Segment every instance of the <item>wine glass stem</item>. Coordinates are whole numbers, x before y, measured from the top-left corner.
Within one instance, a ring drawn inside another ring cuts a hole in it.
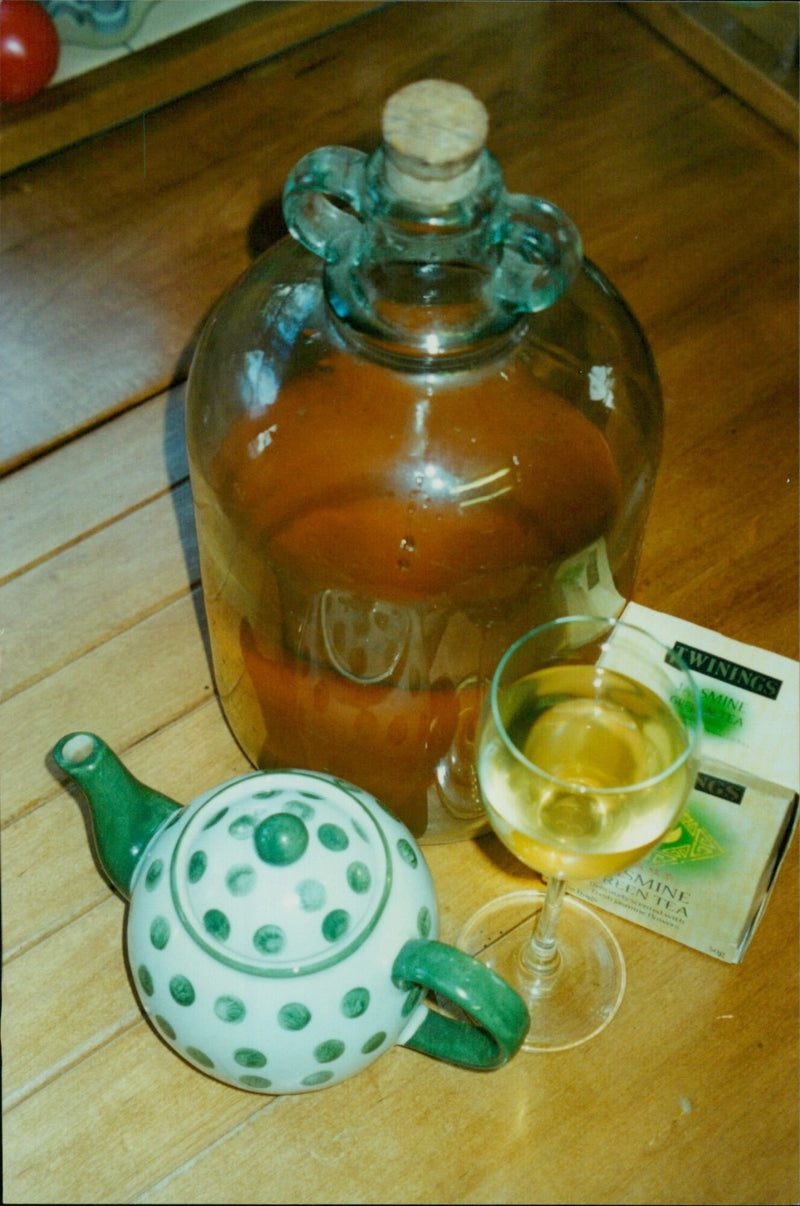
[[[552,876],[548,881],[546,895],[530,941],[523,947],[521,957],[523,966],[527,974],[539,978],[548,978],[553,976],[560,967],[561,959],[556,942],[556,930],[566,889],[566,881]]]

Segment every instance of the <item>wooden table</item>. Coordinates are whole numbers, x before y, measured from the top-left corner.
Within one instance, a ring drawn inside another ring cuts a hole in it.
[[[402,83],[435,74],[472,87],[492,112],[491,147],[505,167],[508,188],[550,197],[578,222],[589,254],[621,288],[652,340],[667,400],[664,455],[635,594],[638,601],[789,656],[797,656],[797,153],[793,143],[656,35],[628,5],[604,4],[415,3],[348,6],[350,22],[2,179],[2,518],[3,703],[4,1197],[7,1202],[795,1202],[798,1197],[798,910],[796,841],[744,964],[731,967],[611,917],[628,961],[628,991],[615,1023],[593,1042],[563,1055],[518,1057],[498,1073],[470,1074],[397,1047],[357,1078],[318,1094],[269,1098],[235,1090],[199,1075],[174,1057],[145,1023],[132,996],[122,952],[123,905],[96,871],[78,804],[54,772],[47,754],[62,733],[82,727],[100,732],[139,776],[183,802],[246,766],[216,704],[205,639],[182,427],[183,384],[196,333],[213,299],[279,231],[277,200],[288,169],[307,150],[326,143],[373,146],[383,100]],[[490,837],[426,850],[439,895],[446,941],[476,905],[531,878]]]

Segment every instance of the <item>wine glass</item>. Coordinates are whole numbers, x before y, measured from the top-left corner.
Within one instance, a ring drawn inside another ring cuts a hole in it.
[[[659,843],[679,816],[694,781],[701,714],[699,689],[680,657],[643,630],[619,620],[570,615],[538,627],[517,641],[502,658],[492,680],[477,734],[477,775],[491,824],[502,842],[523,862],[547,879],[547,891],[519,891],[487,903],[466,924],[456,940],[459,947],[481,959],[513,985],[527,1003],[532,1022],[523,1050],[561,1050],[578,1045],[600,1032],[615,1015],[624,993],[626,975],[623,955],[612,932],[592,910],[565,893],[567,881],[605,877],[637,862]]]

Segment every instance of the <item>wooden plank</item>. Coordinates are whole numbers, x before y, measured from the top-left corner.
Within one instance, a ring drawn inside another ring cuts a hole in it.
[[[4,961],[8,961],[76,919],[111,895],[111,891],[94,862],[83,801],[77,789],[63,790],[5,826],[1,835],[2,873],[6,891],[2,916]],[[206,789],[251,768],[223,720],[218,700],[214,697],[130,747],[113,746],[134,774],[178,802],[187,803]]]
[[[353,1201],[389,1201],[392,1183],[407,1186],[406,1201],[420,1200],[423,1185],[434,1184],[442,1201],[511,1200],[523,1171],[511,1157],[519,1136],[501,1106],[526,1101],[526,1126],[542,1126],[555,1104],[568,1115],[570,1087],[579,1077],[590,1103],[582,1113],[582,1133],[600,1142],[611,1110],[618,1119],[622,1106],[608,1062],[616,1057],[610,1049],[590,1062],[567,1052],[533,1081],[523,1060],[496,1075],[498,1094],[481,1093],[468,1114],[447,1110],[447,1098],[464,1091],[465,1074],[452,1069],[442,1080],[432,1075],[433,1063],[400,1051],[333,1094],[282,1102],[294,1121],[188,1070],[165,1050],[146,1026],[126,1033],[127,1005],[120,1002],[119,1037],[99,1046],[6,1115],[5,1132],[10,1149],[24,1157],[30,1132],[46,1138],[37,1159],[18,1162],[7,1185],[16,1201],[41,1201],[49,1162],[56,1160],[68,1200],[81,1201],[84,1185],[92,1183],[99,1200],[117,1200],[123,1192],[144,1201],[185,1201],[200,1178],[207,1201],[219,1200],[220,1185],[239,1201],[260,1201],[265,1177],[272,1175],[272,1200],[325,1201],[314,1170],[333,1162]],[[737,1070],[725,1053],[733,1051],[731,1034],[746,1026],[758,1037],[758,995],[773,997],[776,984],[784,982],[793,957],[787,943],[778,965],[762,966],[757,958],[740,971],[720,965],[612,919],[629,957],[629,999],[615,1024],[629,1055],[628,1105],[650,1137],[650,1152],[669,1147],[676,1185],[690,1198],[692,1185],[709,1184],[706,1154],[697,1147],[693,1124],[706,1115]],[[436,1145],[413,1149],[403,1142],[385,1144],[381,1169],[363,1166],[357,1137],[371,1126],[402,1134],[401,1117],[409,1096],[424,1101],[428,1118],[448,1118],[444,1129],[451,1143],[464,1144],[484,1108],[483,1133],[511,1135],[508,1159],[479,1163],[469,1183],[454,1195]],[[761,1130],[763,1157],[757,1167],[740,1170],[743,1201],[754,1182],[765,1189],[763,1200],[785,1201],[773,1154],[792,1138],[793,1093],[785,1075],[788,1032],[763,1049],[753,1071],[753,1084],[766,1084],[773,1106],[754,1123],[750,1099],[740,1101],[726,1135]],[[570,1176],[591,1201],[666,1201],[656,1181],[661,1172],[632,1148]],[[492,895],[496,884],[482,881],[479,868],[492,872],[494,838],[476,845],[469,875],[464,873],[462,845],[431,852],[437,884],[455,912],[464,915],[477,903],[473,885],[480,884],[479,897]],[[653,1036],[641,1022],[647,1010],[670,1018],[660,1042],[673,1053],[654,1095],[648,1054]],[[36,952],[40,961],[52,960],[51,991],[73,1003],[78,947],[57,976],[59,952]],[[703,992],[700,1006],[713,1023],[715,1059],[710,1068],[690,1020],[698,1007],[697,991]],[[181,1101],[181,1119],[196,1110],[207,1122],[187,1137],[180,1123],[167,1125],[158,1101]],[[103,959],[121,962],[117,925],[103,922]],[[539,1195],[555,1193],[564,1170],[554,1167],[539,1173]],[[680,990],[688,962],[704,969],[691,994]],[[175,1142],[165,1147],[154,1127],[170,1130]],[[688,1084],[694,1086],[688,1112],[681,1104]],[[105,1178],[123,1176],[114,1195]],[[135,1132],[124,1127],[125,1116],[138,1118]],[[100,1090],[102,1109],[97,1108],[98,1085],[113,1085],[113,1092]],[[124,1154],[119,1147],[120,1128],[129,1136]],[[101,1168],[91,1153],[100,1149],[107,1156]],[[36,1008],[47,1012],[51,999],[47,992]],[[787,1002],[786,1025],[794,1027],[794,1013]],[[794,885],[797,876],[789,866],[785,872]],[[91,1133],[91,1151],[80,1139]],[[79,1171],[77,1153],[88,1163]],[[118,902],[108,912],[120,915]]]
[[[4,1114],[4,1151],[14,1153],[13,1163],[4,1168],[4,1196],[7,1201],[29,1204],[48,1200],[57,1182],[58,1196],[72,1203],[112,1202],[128,1199],[172,1167],[176,1151],[199,1154],[223,1132],[242,1124],[257,1110],[265,1108],[264,1099],[229,1088],[199,1075],[193,1068],[177,1059],[142,1021]]]
[[[736,1198],[754,1199],[747,1189],[757,1183],[765,1200],[787,1201],[773,1154],[795,1140],[796,1094],[785,1070],[796,1022],[790,990],[781,1010],[782,1024],[750,1070],[753,1093],[767,1093],[755,1119],[751,1098],[730,1102],[743,1028],[754,1046],[761,1036],[760,1011],[766,1001],[774,1018],[776,984],[793,984],[794,951],[785,943],[776,960],[767,941],[741,970],[722,965],[612,917],[630,962],[628,996],[612,1029],[594,1043],[591,1061],[580,1049],[538,1064],[533,1079],[530,1060],[521,1058],[487,1080],[398,1049],[335,1091],[272,1101],[229,1090],[187,1068],[143,1025],[124,1030],[125,1006],[121,1007],[119,1036],[99,1047],[5,1114],[5,1141],[18,1157],[5,1193],[14,1201],[41,1201],[53,1166],[68,1201],[83,1201],[90,1184],[98,1200],[186,1201],[202,1186],[203,1200],[219,1200],[221,1186],[239,1202],[260,1201],[269,1179],[271,1200],[336,1201],[390,1201],[402,1185],[401,1201],[420,1201],[430,1185],[439,1201],[514,1201],[529,1188],[530,1170],[515,1156],[532,1127],[540,1134],[553,1114],[570,1119],[575,1083],[582,1086],[581,1133],[589,1151],[604,1152],[609,1116],[628,1119],[648,1141],[649,1161],[634,1143],[577,1166],[570,1148],[556,1144],[569,1168],[551,1158],[537,1171],[537,1198],[555,1201],[565,1178],[590,1201],[667,1202],[655,1154],[669,1151],[674,1188],[682,1199],[714,1199],[716,1174],[697,1135],[715,1135],[714,1101],[727,1100],[726,1140],[757,1133],[762,1156],[753,1167],[738,1166]],[[463,917],[475,906],[474,884],[491,896],[495,839],[431,850],[435,879]],[[477,1132],[491,1136],[497,1159],[471,1162],[469,1180],[453,1185],[451,1166],[441,1159],[442,1144],[461,1149]],[[436,1143],[410,1145],[406,1140],[408,1103],[435,1129]],[[783,892],[765,926],[789,919],[797,896],[793,857]],[[385,1137],[380,1164],[364,1163],[363,1138],[377,1127]],[[654,1089],[652,1072],[653,1028],[657,1029],[662,1070]],[[626,1093],[621,1095],[616,1079],[621,1052],[627,1052]],[[50,992],[70,993],[74,980],[66,959],[66,983],[51,981]],[[120,958],[117,937],[108,926],[105,958]],[[699,1012],[708,1019],[705,1041],[699,1040],[694,1021]],[[467,1092],[470,1110],[452,1110],[452,1101]],[[708,1061],[708,1034],[713,1035],[715,1059]],[[489,883],[482,885],[480,867],[489,872]],[[38,1135],[35,1160],[31,1142]]]
[[[796,396],[794,365],[785,369],[786,386],[777,391],[744,364],[768,365],[772,351],[780,359],[792,350],[796,338],[788,324],[783,328],[784,348],[774,338],[781,330],[780,320],[769,334],[766,307],[763,315],[765,331],[764,353],[752,354],[761,327],[757,317],[745,347],[731,307],[722,330],[715,324],[663,356],[661,366],[668,421],[662,464],[656,486],[635,593],[638,601],[664,610],[666,598],[674,614],[744,641],[796,658],[798,649],[797,552],[798,546]],[[680,410],[680,423],[670,423],[670,415]],[[773,499],[775,504],[765,508],[764,499]]]
[[[185,375],[195,331],[214,299],[283,228],[276,202],[300,140],[308,148],[326,141],[374,145],[381,97],[367,96],[368,80],[345,72],[343,34],[295,51],[302,90],[277,93],[280,63],[271,63],[215,86],[215,96],[232,114],[222,129],[211,117],[212,109],[192,96],[153,116],[147,135],[148,174],[143,173],[140,128],[129,125],[72,151],[76,171],[68,188],[57,159],[26,172],[24,191],[14,177],[4,183],[3,260],[9,357],[3,400],[6,468]],[[687,283],[682,271],[654,280],[648,266],[665,245],[678,256],[686,236],[722,229],[735,202],[746,162],[753,197],[769,194],[782,206],[793,198],[769,184],[773,171],[795,170],[791,147],[757,143],[758,122],[744,123],[730,166],[714,135],[720,123],[698,103],[715,95],[714,85],[663,46],[650,53],[651,35],[635,22],[620,25],[635,76],[623,86],[612,70],[620,52],[606,16],[599,19],[591,82],[579,95],[556,72],[558,56],[568,52],[569,24],[555,24],[547,5],[537,5],[516,37],[508,70],[517,79],[548,79],[548,137],[533,145],[524,132],[529,106],[544,103],[530,82],[500,114],[492,130],[491,145],[507,166],[509,187],[545,193],[568,209],[583,231],[587,250],[628,294],[647,329],[665,308],[691,314],[698,294],[679,295]],[[462,65],[451,50],[438,66],[474,83],[487,100],[502,89],[504,28],[513,26],[514,14],[483,5],[463,6],[464,36],[479,33],[484,42],[471,63]],[[355,60],[371,54],[376,35],[388,43],[402,33],[407,11],[400,5],[350,28]],[[416,5],[430,52],[447,50],[450,28],[441,5]],[[707,175],[682,171],[689,154],[721,177],[717,191],[707,191]],[[650,187],[674,195],[674,204],[657,209],[641,205]],[[383,88],[402,82],[408,67],[392,61]],[[598,130],[593,95],[602,88],[607,122]],[[725,242],[704,260],[707,273],[725,262]],[[628,99],[637,90],[653,99],[645,111]],[[645,151],[650,130],[657,130],[658,156]],[[724,229],[747,233],[740,217]],[[686,96],[699,105],[687,122]],[[583,187],[588,172],[594,180],[591,195]],[[179,138],[182,156],[171,151]]]
[[[130,1027],[144,1023],[129,985],[123,957],[123,931],[124,911],[120,899],[110,897],[47,940],[8,964],[4,970],[4,1004],[15,1023],[4,1050],[4,1110],[11,1107]],[[43,984],[52,986],[49,991],[42,991]]]
[[[122,414],[114,426],[105,425],[10,474],[0,481],[0,506],[4,519],[3,538],[0,542],[0,583],[138,506],[162,494],[188,477],[183,422],[183,385]],[[53,490],[53,478],[58,478],[59,489]]]
[[[650,0],[646,3],[629,1],[628,8],[783,133],[797,143],[799,130],[797,51],[798,7],[796,3],[765,4],[751,12],[743,7],[707,2],[680,3]]]
[[[476,1077],[398,1049],[352,1082],[310,1097],[260,1099],[216,1084],[178,1061],[139,1018],[122,971],[121,908],[93,863],[78,802],[46,765],[46,753],[65,730],[86,725],[104,734],[138,776],[181,801],[246,766],[212,696],[197,593],[166,603],[185,572],[170,489],[189,507],[179,411],[163,393],[7,477],[0,486],[4,521],[10,499],[23,505],[6,561],[15,623],[34,613],[40,630],[62,623],[58,586],[66,574],[79,605],[91,608],[92,558],[115,530],[130,533],[131,558],[150,585],[131,582],[123,557],[110,565],[109,594],[96,608],[100,644],[84,652],[88,626],[70,620],[63,649],[46,636],[39,651],[15,650],[17,693],[0,706],[4,756],[3,919],[7,985],[4,1042],[13,1098],[6,1100],[4,1194],[12,1201],[263,1201],[524,1201],[793,1201],[798,1183],[797,1017],[798,853],[795,842],[743,966],[731,968],[612,917],[628,966],[627,996],[613,1026],[589,1046],[542,1061],[520,1057],[500,1073]],[[789,142],[615,5],[460,6],[421,4],[390,8],[353,26],[353,41],[335,35],[255,72],[275,135],[267,155],[240,105],[256,92],[226,85],[184,104],[149,145],[166,218],[141,186],[125,132],[102,137],[102,155],[80,148],[4,182],[11,201],[0,268],[28,263],[40,317],[78,309],[112,342],[122,311],[89,304],[97,282],[128,274],[122,297],[137,296],[167,321],[137,343],[123,332],[94,389],[110,408],[130,405],[129,383],[183,375],[192,338],[175,335],[210,280],[223,278],[236,257],[248,262],[240,217],[264,204],[301,142],[368,140],[373,128],[355,100],[433,70],[473,83],[500,117],[491,137],[513,187],[550,196],[578,218],[591,254],[621,285],[653,341],[665,388],[668,432],[636,597],[784,653],[796,647],[796,273],[795,152]],[[428,850],[447,941],[480,902],[535,880],[493,837]],[[47,333],[21,319],[17,328],[31,365],[61,387],[67,412],[88,338],[74,358]],[[288,131],[303,86],[320,120]],[[36,259],[61,247],[51,284]],[[66,274],[68,247],[80,250],[84,272]],[[146,371],[128,361],[133,351],[149,355]],[[493,1158],[475,1157],[475,1134]],[[124,214],[114,227],[103,205]],[[253,223],[253,242],[272,228]]]
[[[25,950],[57,931],[110,896],[110,889],[94,864],[82,810],[71,794],[64,790],[41,807],[29,812],[3,828],[2,850],[2,877],[5,887],[2,926],[4,963],[13,960]],[[15,1017],[12,1009],[7,1017]]]
[[[365,14],[380,5],[327,0],[323,3],[252,2],[85,74],[49,88],[22,106],[4,106],[0,115],[0,171],[5,173],[162,105]]]
[[[186,483],[66,549],[0,587],[0,620],[6,629],[3,664],[3,687],[6,698],[62,667],[190,590],[200,582],[190,486]]]
[[[46,759],[59,737],[72,730],[87,729],[97,732],[120,752],[194,708],[212,694],[211,673],[196,612],[200,600],[195,594],[183,597],[45,679],[5,701],[0,711],[3,750],[13,752],[5,771],[2,804],[3,825],[56,793],[58,782]]]
[[[610,153],[640,145],[643,114],[628,98],[638,81],[658,106],[645,122],[685,120],[681,88],[653,89],[645,51],[653,36],[638,24],[598,9],[597,54],[588,65],[587,87],[578,96],[559,68],[570,48],[571,25],[546,4],[524,5],[524,22],[510,5],[458,5],[459,38],[454,40],[450,5],[419,3],[413,9],[414,50],[406,40],[412,11],[408,5],[392,6],[292,52],[293,87],[286,88],[282,59],[268,61],[148,117],[145,170],[141,123],[130,123],[69,151],[71,172],[67,179],[57,157],[3,181],[3,324],[7,354],[0,426],[5,444],[0,461],[7,468],[135,402],[154,395],[185,375],[196,330],[215,299],[283,229],[278,200],[287,174],[302,152],[327,143],[372,147],[378,142],[380,107],[393,88],[421,74],[450,75],[473,87],[491,105],[493,96],[508,98],[494,108],[491,147],[508,167],[509,188],[543,192],[573,212],[591,244],[597,204],[589,204],[583,181]],[[630,171],[599,173],[621,192],[611,213],[627,212],[642,199]],[[548,135],[533,146],[527,133],[532,108],[547,113]],[[714,90],[687,63],[680,82],[699,97]],[[604,88],[608,133],[598,132],[592,91]],[[634,78],[621,82],[613,73],[623,39]],[[622,264],[631,258],[627,230],[616,229]],[[351,70],[351,63],[380,64],[379,73]],[[467,59],[458,48],[469,39],[473,48]],[[560,153],[565,144],[573,149],[574,159]],[[536,80],[547,79],[546,99]]]

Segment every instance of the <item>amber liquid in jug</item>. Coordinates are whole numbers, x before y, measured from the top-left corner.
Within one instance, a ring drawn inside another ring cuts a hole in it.
[[[375,212],[359,200],[370,241],[358,257],[346,276],[341,251],[330,269],[288,240],[222,302],[201,341],[191,375],[188,432],[205,601],[217,688],[229,724],[250,760],[262,767],[292,766],[323,770],[367,788],[424,840],[445,840],[476,832],[485,826],[473,769],[472,738],[486,683],[505,648],[529,628],[566,611],[618,612],[630,593],[658,444],[658,400],[645,344],[629,361],[637,330],[621,300],[590,265],[567,270],[563,253],[521,289],[525,304],[511,298],[521,266],[503,264],[497,235],[485,229],[503,197],[497,166],[480,147],[459,160],[477,181],[468,196],[442,202],[423,180],[419,196],[397,198],[398,177],[388,186],[386,154],[373,155],[362,168]],[[302,163],[286,186],[295,225],[308,243],[306,194],[317,196],[320,174]],[[444,234],[460,255],[424,261],[419,256],[420,227],[430,255],[444,236],[419,218],[431,214],[454,222]],[[348,180],[362,161],[348,151]]]

